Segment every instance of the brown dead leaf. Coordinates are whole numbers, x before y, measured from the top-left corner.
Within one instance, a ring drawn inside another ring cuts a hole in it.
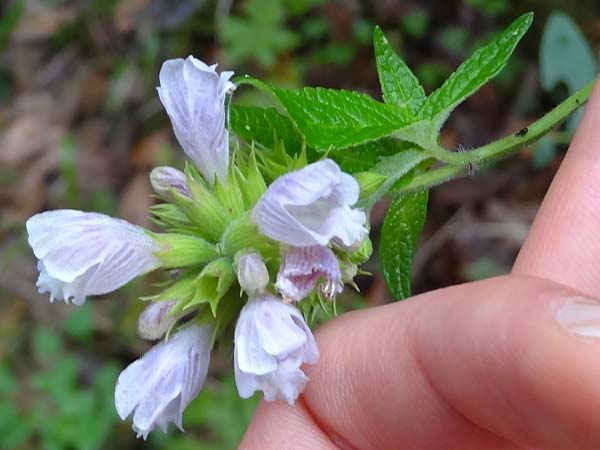
[[[158,157],[160,150],[169,143],[169,135],[165,130],[161,130],[146,136],[140,140],[129,154],[129,163],[132,167],[143,170],[147,170],[152,168],[157,165]]]
[[[152,204],[151,191],[147,172],[140,171],[135,174],[122,193],[119,208],[119,216],[135,224],[146,227],[150,227],[150,223],[148,219],[148,209]]]

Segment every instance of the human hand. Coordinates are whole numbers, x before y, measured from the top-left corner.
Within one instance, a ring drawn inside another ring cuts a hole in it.
[[[322,355],[318,364],[303,369],[311,380],[294,407],[281,402],[261,403],[240,447],[244,450],[295,449],[354,449],[483,450],[490,449],[591,450],[600,448],[600,312],[600,242],[600,130],[600,86],[597,86],[564,162],[554,180],[510,275],[425,293],[406,301],[344,315],[320,328],[315,335]]]

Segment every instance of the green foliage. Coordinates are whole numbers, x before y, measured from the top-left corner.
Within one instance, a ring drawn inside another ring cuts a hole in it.
[[[245,4],[245,14],[243,18],[234,16],[228,17],[220,28],[223,43],[228,64],[235,65],[251,60],[257,61],[259,65],[265,68],[270,68],[277,62],[277,56],[282,52],[293,48],[299,43],[299,36],[285,27],[286,9],[282,1],[276,0],[251,0]]]
[[[402,27],[405,33],[409,36],[413,38],[422,38],[427,32],[428,27],[429,23],[429,16],[427,12],[422,10],[416,10],[403,16],[402,21]]]
[[[410,296],[411,292],[410,286],[411,280],[413,260],[416,249],[417,240],[425,221],[428,196],[427,190],[394,199],[386,216],[381,230],[380,247],[380,260],[384,277],[394,299],[401,300]]]
[[[2,50],[8,43],[11,33],[18,23],[25,10],[25,0],[14,0],[2,8],[6,8],[0,18],[0,50]]]
[[[565,85],[569,94],[573,94],[596,76],[597,70],[596,58],[589,43],[575,22],[568,16],[561,12],[553,12],[546,23],[541,39],[539,60],[541,84],[544,90],[551,92],[559,86]],[[555,136],[550,135],[541,140],[537,146],[534,154],[533,163],[534,167],[539,168],[544,167],[553,160],[557,152],[557,140]],[[573,133],[581,118],[584,111],[580,110],[573,114],[567,122],[566,129]],[[574,66],[578,70],[573,70]]]
[[[457,70],[446,80],[442,86],[430,95],[420,111],[420,117],[431,120],[431,132],[437,132],[453,109],[475,92],[484,84],[496,75],[503,69],[518,43],[529,28],[533,19],[533,13],[523,15],[514,21],[507,29],[502,32],[490,43],[476,51],[471,57],[461,64]]]
[[[508,0],[465,0],[465,4],[469,5],[483,13],[490,16],[494,16],[499,15],[504,13],[508,10],[509,6]]]
[[[421,151],[414,149],[408,149],[391,156],[382,158],[380,162],[374,165],[369,171],[386,176],[387,180],[379,186],[373,194],[359,200],[359,206],[369,210],[376,202],[393,189],[394,185],[408,175],[421,163],[428,159],[428,155]]]
[[[394,104],[404,109],[408,107],[414,117],[422,105],[426,98],[425,93],[418,80],[401,58],[395,52],[379,27],[376,27],[374,33],[374,47],[378,73],[384,99],[386,103]]]
[[[408,109],[380,103],[365,94],[349,91],[321,88],[307,88],[296,90],[271,87],[270,90],[280,102],[298,129],[305,137],[308,144],[316,149],[325,150],[332,148],[343,148],[382,138],[409,124],[411,120]]]
[[[568,16],[561,12],[554,12],[550,16],[545,26],[540,45],[540,81],[544,89],[550,91],[559,83],[565,83],[570,93],[575,92],[596,76],[596,60],[592,48],[574,21]]]
[[[250,143],[255,142],[262,145],[267,148],[274,148],[277,141],[282,141],[286,151],[292,154],[300,153],[303,146],[303,137],[298,132],[288,117],[282,115],[274,108],[262,108],[250,106],[233,105],[230,110],[230,128],[240,137],[246,140]]]
[[[31,348],[33,356],[39,363],[39,368],[20,379],[18,385],[14,373],[3,363],[0,367],[0,394],[3,399],[0,403],[0,430],[3,449],[38,448],[57,450],[69,450],[75,448],[83,450],[93,450],[104,448],[118,419],[115,413],[112,399],[118,368],[113,364],[107,364],[94,370],[93,377],[89,378],[89,368],[78,358],[67,354],[64,348],[62,336],[56,332],[47,328],[39,326],[32,331]],[[28,391],[29,401],[24,403],[19,400]],[[79,334],[87,334],[81,330],[86,326],[91,331],[91,325],[81,324]]]

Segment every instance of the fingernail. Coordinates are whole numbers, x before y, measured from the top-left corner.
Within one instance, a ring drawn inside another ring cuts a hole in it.
[[[582,297],[571,299],[556,311],[556,319],[559,324],[568,331],[575,334],[587,337],[595,337],[600,338],[600,303],[593,300]]]

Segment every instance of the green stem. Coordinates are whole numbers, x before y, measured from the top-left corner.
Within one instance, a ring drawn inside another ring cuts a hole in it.
[[[469,174],[474,169],[479,169],[508,156],[533,142],[538,140],[562,122],[575,110],[586,103],[592,91],[595,79],[561,103],[551,111],[527,127],[514,134],[473,150],[466,152],[451,153],[439,147],[428,150],[433,156],[448,164],[442,167],[431,170],[415,177],[405,186],[396,193],[401,194],[417,190],[427,189],[454,178]],[[442,150],[447,154],[441,155]]]

